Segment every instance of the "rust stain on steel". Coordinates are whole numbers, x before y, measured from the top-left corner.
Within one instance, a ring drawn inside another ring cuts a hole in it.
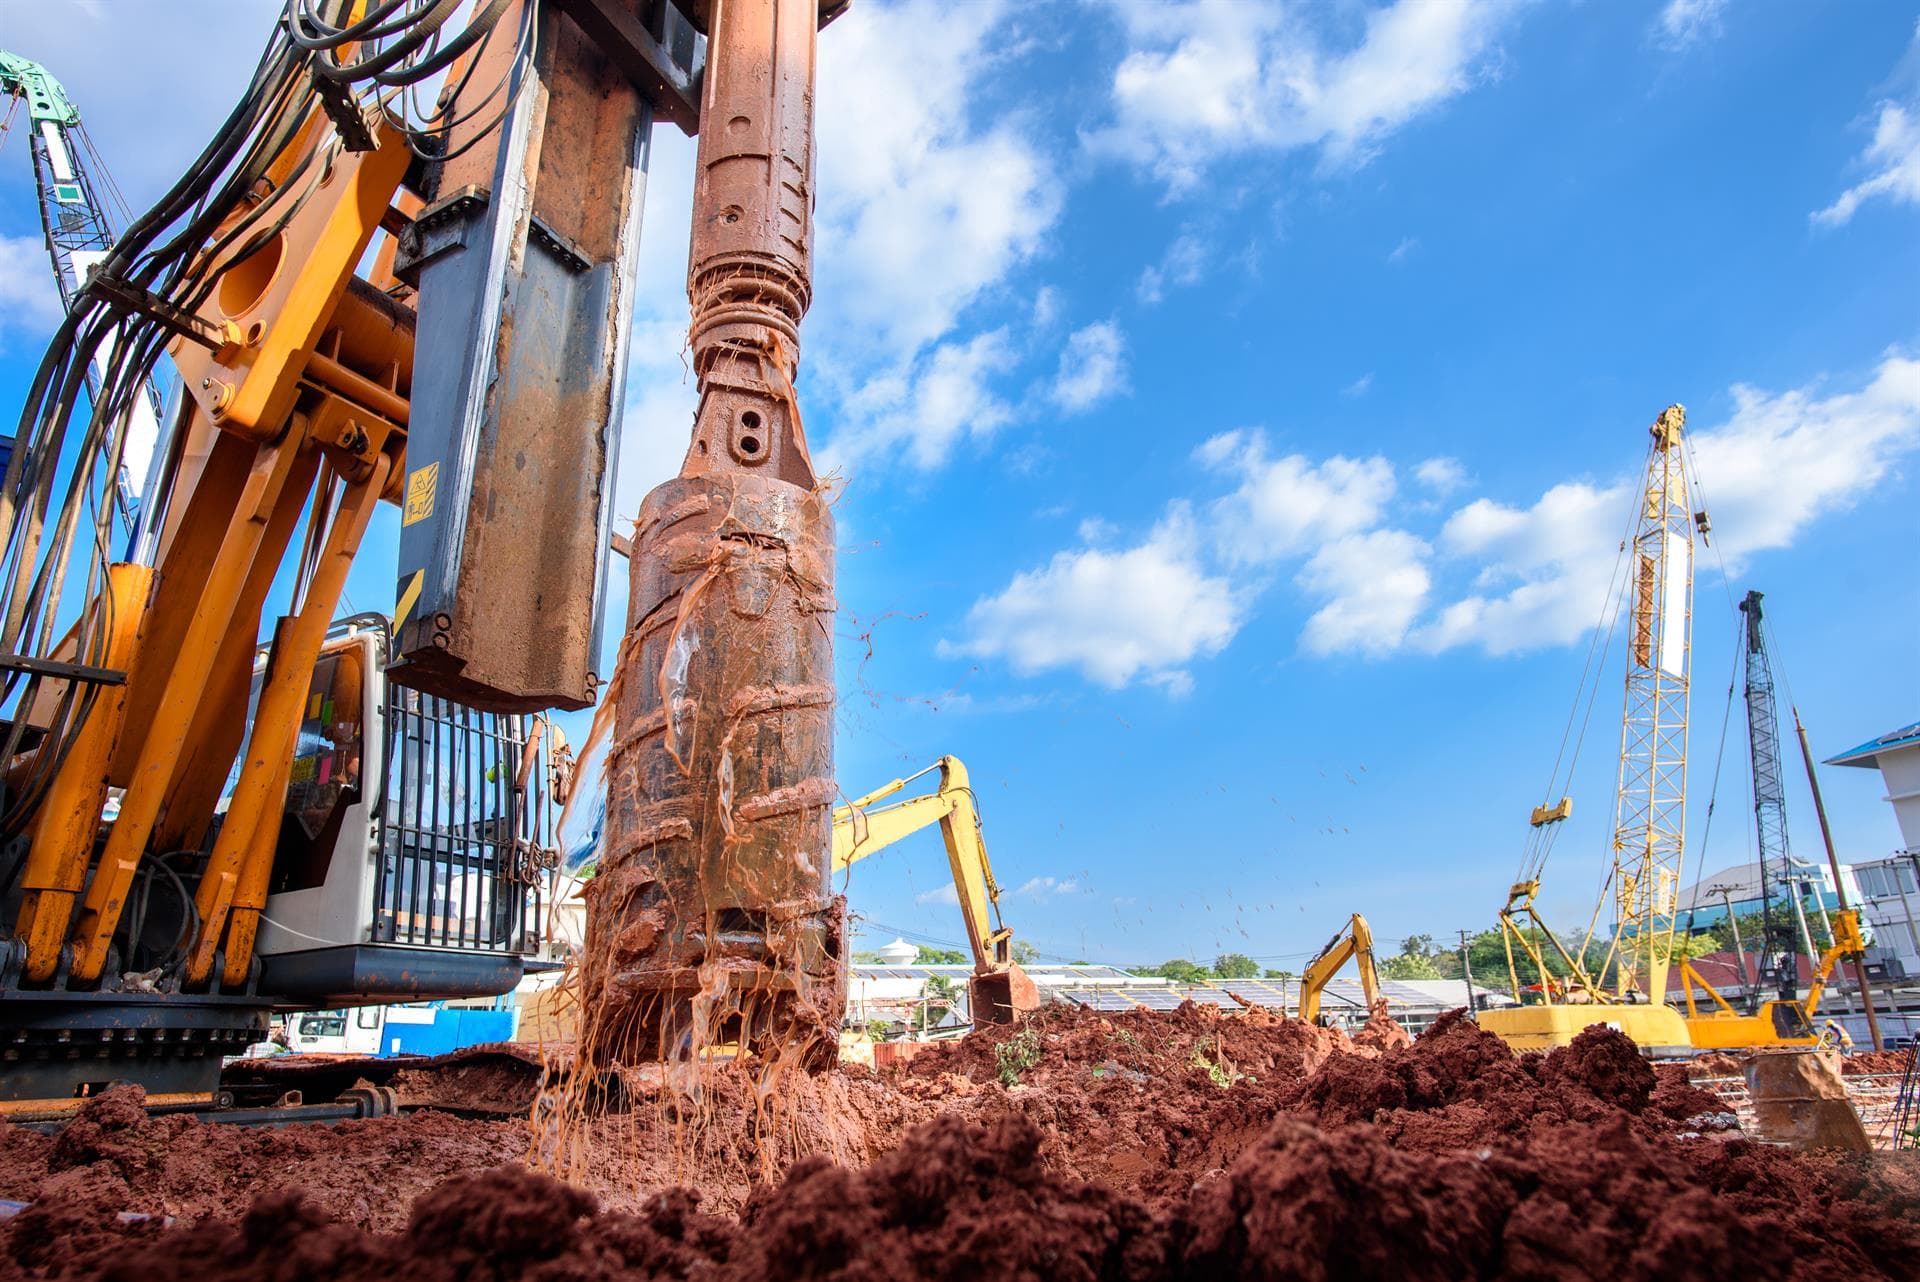
[[[843,901],[831,896],[833,520],[812,467],[794,393],[800,324],[810,297],[814,0],[736,0],[718,9],[708,53],[690,258],[691,351],[702,398],[682,472],[644,500],[632,542],[629,614],[609,761],[609,800],[601,867],[589,887],[581,1053],[600,1063],[692,1059],[704,1047],[736,1042],[767,1061],[831,1064],[844,1000]]]

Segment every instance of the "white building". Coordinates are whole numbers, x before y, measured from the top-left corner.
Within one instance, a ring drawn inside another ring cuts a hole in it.
[[[1876,947],[1869,952],[1888,965],[1888,979],[1920,979],[1920,889],[1920,721],[1889,732],[1829,759],[1826,764],[1880,770],[1887,789],[1886,800],[1892,805],[1902,840],[1902,848],[1878,860],[1856,860],[1852,867],[1860,892],[1860,906]]]

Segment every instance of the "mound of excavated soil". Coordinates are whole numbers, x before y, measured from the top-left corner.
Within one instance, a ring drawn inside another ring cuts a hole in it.
[[[1920,1276],[1920,1166],[1910,1154],[1807,1156],[1742,1140],[1679,1069],[1652,1070],[1620,1035],[1593,1028],[1567,1050],[1521,1057],[1461,1018],[1443,1020],[1413,1045],[1370,1054],[1337,1035],[1272,1018],[1193,1011],[1108,1017],[1050,1009],[1019,1028],[979,1033],[883,1077],[851,1070],[798,1085],[776,1114],[752,1110],[743,1082],[715,1073],[697,1106],[638,1108],[597,1140],[582,1181],[566,1185],[513,1164],[528,1129],[430,1116],[265,1134],[143,1118],[132,1100],[111,1091],[57,1138],[0,1130],[0,1195],[38,1200],[0,1231],[0,1274],[139,1282],[166,1277],[674,1279],[1042,1278],[1055,1280],[1214,1278],[1908,1278]],[[225,1207],[168,1194],[166,1170],[218,1155],[231,1165]],[[125,1222],[116,1212],[167,1208],[201,1223]],[[419,1192],[462,1160],[475,1168]]]
[[[1900,1074],[1906,1072],[1916,1051],[1910,1048],[1905,1050],[1891,1051],[1862,1051],[1846,1057],[1840,1062],[1842,1075]]]

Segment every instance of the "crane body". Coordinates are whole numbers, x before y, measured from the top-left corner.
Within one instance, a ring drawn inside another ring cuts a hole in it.
[[[1763,625],[1762,593],[1750,590],[1740,603],[1745,673],[1744,699],[1747,713],[1763,923],[1759,976],[1748,988],[1743,1010],[1737,1010],[1683,959],[1688,1028],[1694,1046],[1701,1049],[1818,1045],[1819,1037],[1814,1021],[1827,983],[1839,961],[1860,955],[1865,946],[1857,913],[1844,909],[1830,918],[1831,945],[1813,959],[1812,983],[1804,999],[1799,994],[1797,953],[1792,927],[1783,908],[1774,903],[1774,886],[1788,879],[1792,867],[1772,666]],[[1695,990],[1704,990],[1710,1004],[1699,1003]]]
[[[71,308],[90,271],[106,259],[117,234],[107,211],[106,195],[84,158],[91,149],[78,110],[56,78],[41,64],[0,50],[0,93],[27,104],[30,149],[45,240],[62,305]],[[133,532],[157,441],[161,396],[151,377],[127,407],[126,442],[114,487],[116,503],[125,526]],[[110,344],[97,353],[88,379],[89,393],[96,396],[115,354]]]
[[[699,133],[711,21],[739,7],[680,0],[498,0],[443,31],[458,6],[376,7],[354,0],[292,0],[242,100],[188,175],[75,279],[70,310],[30,393],[0,496],[8,547],[0,571],[0,678],[5,684],[0,897],[14,929],[0,957],[0,1029],[20,1054],[0,1079],[6,1099],[58,1098],[126,1077],[209,1096],[223,1055],[264,1035],[268,1012],[507,991],[532,947],[550,853],[528,823],[532,710],[592,702],[617,429],[648,141],[656,120]],[[161,352],[171,355],[184,389],[161,429],[142,532],[130,556],[113,547],[101,502],[131,448],[128,419]],[[391,616],[335,624],[347,575],[380,502],[400,508],[401,556]],[[737,81],[773,64],[765,31],[720,33]],[[811,895],[826,901],[827,799],[821,798]],[[406,93],[444,74],[443,94],[425,116]],[[830,0],[804,14],[810,28],[845,6]],[[738,207],[777,223],[756,196]]]

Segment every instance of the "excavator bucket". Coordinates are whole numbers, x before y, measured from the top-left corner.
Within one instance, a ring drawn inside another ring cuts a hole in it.
[[[1020,1016],[1038,1008],[1041,1004],[1037,987],[1017,964],[1007,970],[973,977],[969,982],[969,1001],[974,1025],[1002,1025],[1015,1022]]]

